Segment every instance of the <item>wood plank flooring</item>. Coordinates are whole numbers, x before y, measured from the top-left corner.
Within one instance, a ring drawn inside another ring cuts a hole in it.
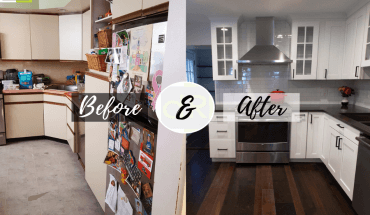
[[[268,215],[348,215],[356,215],[350,200],[330,173],[322,163],[291,163],[287,165],[262,165],[246,164],[224,163],[212,163],[210,158],[208,150],[187,150],[188,155],[187,166],[187,214],[205,214],[216,215],[223,214],[228,215],[233,214]]]

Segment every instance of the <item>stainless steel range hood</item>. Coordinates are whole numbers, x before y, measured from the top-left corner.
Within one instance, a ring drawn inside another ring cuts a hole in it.
[[[274,17],[256,17],[256,45],[241,58],[236,62],[242,64],[287,64],[293,62],[289,58],[274,45]]]

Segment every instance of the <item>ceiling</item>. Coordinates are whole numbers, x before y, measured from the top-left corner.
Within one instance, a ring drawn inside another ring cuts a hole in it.
[[[245,18],[249,19],[258,16],[274,16],[278,18],[286,18],[289,14],[314,13],[346,13],[356,5],[364,1],[365,0],[233,0],[229,1],[221,0],[187,0],[187,22],[195,22],[208,21],[209,17],[231,16],[238,17],[242,15]]]
[[[15,5],[16,8],[3,8],[3,4],[9,4],[7,3],[0,3],[0,12],[4,12],[23,13],[34,13],[43,14],[41,13],[50,14],[61,14],[76,13],[80,13],[85,11],[89,9],[90,7],[90,0],[70,0],[70,1],[67,5],[63,7],[44,9],[36,9],[34,8],[38,8],[39,0],[33,0],[33,4],[37,4],[37,7],[32,7],[32,5],[27,6],[23,6],[25,3],[17,3],[18,5]],[[20,4],[22,5],[22,7],[24,8],[19,8]]]

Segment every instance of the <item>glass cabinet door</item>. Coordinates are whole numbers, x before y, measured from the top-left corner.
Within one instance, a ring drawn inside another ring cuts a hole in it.
[[[236,62],[238,57],[237,54],[237,22],[233,23],[212,23],[212,50],[213,72],[213,80],[237,80],[237,64]]]
[[[316,79],[317,55],[318,44],[318,40],[319,22],[307,22],[305,23],[293,23],[292,47],[293,47],[292,57],[293,61],[292,67],[293,79]]]
[[[366,67],[370,66],[370,6],[369,6],[367,11],[367,15],[366,26],[364,42],[365,47],[362,49],[364,49],[362,59],[361,65],[362,67]]]
[[[232,36],[233,32],[231,27],[218,27],[216,28],[217,48],[217,53],[218,75],[221,76],[230,76],[234,75],[233,66],[233,43]]]

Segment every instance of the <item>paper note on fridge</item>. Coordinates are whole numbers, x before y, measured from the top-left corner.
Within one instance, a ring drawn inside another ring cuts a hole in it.
[[[109,186],[107,190],[105,201],[113,212],[116,212],[117,200],[117,182],[113,175],[110,174],[110,181]]]
[[[131,215],[133,214],[133,210],[130,204],[129,200],[124,192],[121,187],[119,187],[118,194],[117,206],[117,210],[116,215]]]

